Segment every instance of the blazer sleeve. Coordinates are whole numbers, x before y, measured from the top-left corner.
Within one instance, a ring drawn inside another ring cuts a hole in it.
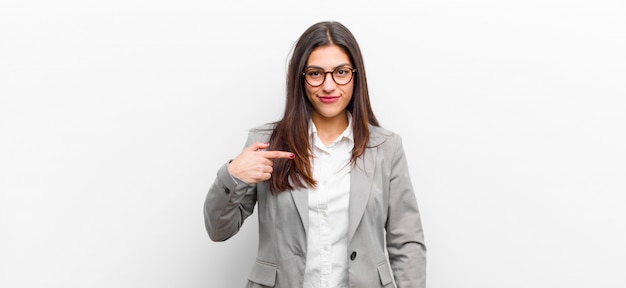
[[[396,134],[393,138],[394,151],[392,157],[389,190],[389,204],[386,228],[386,236],[390,265],[398,288],[426,288],[426,248],[420,215],[409,173],[408,167],[400,136]]]
[[[227,169],[228,163],[226,163],[217,171],[217,176],[207,194],[204,204],[204,216],[205,226],[209,236],[214,241],[225,241],[237,233],[245,220],[249,216],[253,213],[257,199],[256,184],[251,185],[239,180],[236,181],[230,174]],[[249,146],[254,140],[254,135],[250,131],[245,147]]]

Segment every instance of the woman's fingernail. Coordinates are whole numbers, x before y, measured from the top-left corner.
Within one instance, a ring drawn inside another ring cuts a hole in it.
[[[292,159],[296,157],[295,156],[292,152],[292,154],[289,155],[291,156],[288,156]]]

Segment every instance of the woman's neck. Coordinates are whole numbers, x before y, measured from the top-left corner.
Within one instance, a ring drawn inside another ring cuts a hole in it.
[[[324,145],[328,145],[332,143],[338,136],[342,134],[347,127],[349,122],[346,113],[341,113],[335,117],[329,118],[313,113],[312,120],[315,125],[317,131],[317,135],[324,144]]]

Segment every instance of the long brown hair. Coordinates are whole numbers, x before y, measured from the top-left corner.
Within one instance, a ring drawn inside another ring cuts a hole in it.
[[[356,163],[357,158],[363,154],[366,148],[369,137],[369,131],[368,124],[379,126],[378,122],[372,110],[369,97],[363,60],[361,52],[355,37],[345,26],[338,22],[329,21],[316,23],[308,28],[297,41],[292,54],[287,73],[287,80],[286,103],[283,118],[276,122],[269,141],[270,145],[269,150],[289,151],[295,154],[295,159],[274,159],[273,173],[269,181],[270,190],[275,193],[298,188],[315,187],[317,183],[314,178],[310,160],[312,154],[309,135],[309,123],[314,108],[307,98],[304,85],[303,72],[310,55],[316,48],[324,46],[337,45],[348,55],[353,66],[357,71],[354,76],[354,88],[352,98],[347,107],[352,116],[352,124],[354,143],[351,159],[352,164]]]

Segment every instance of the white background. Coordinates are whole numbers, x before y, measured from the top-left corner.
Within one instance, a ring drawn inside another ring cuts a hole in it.
[[[249,128],[278,119],[283,111],[286,67],[291,47],[305,29],[317,21],[334,20],[344,23],[357,37],[364,55],[374,110],[382,125],[402,135],[422,215],[428,248],[428,287],[533,287],[626,287],[626,34],[626,3],[619,0],[525,0],[513,1],[465,0],[396,2],[338,1],[207,1],[91,1],[0,1],[0,287],[243,287],[256,253],[256,214],[244,225],[242,231],[228,242],[212,243],[204,230],[201,205],[220,165],[241,151]]]

